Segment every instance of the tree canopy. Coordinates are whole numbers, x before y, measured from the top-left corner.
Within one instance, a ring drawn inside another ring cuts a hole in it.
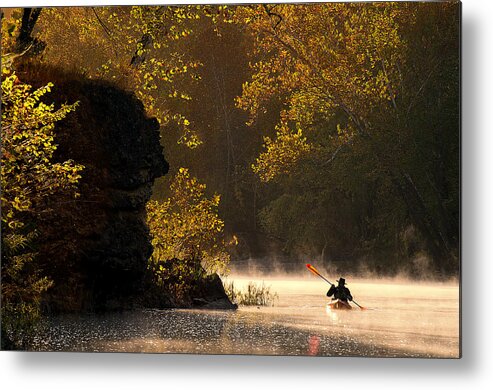
[[[310,5],[261,5],[242,8],[237,15],[248,27],[255,40],[255,49],[252,79],[243,83],[243,93],[237,100],[238,106],[249,111],[251,124],[261,114],[272,99],[281,97],[282,105],[276,138],[265,137],[265,150],[260,153],[253,168],[263,181],[271,181],[279,175],[300,167],[299,160],[303,157],[320,167],[322,174],[334,169],[334,160],[343,153],[352,160],[364,158],[371,169],[365,174],[371,181],[377,175],[379,182],[386,181],[383,188],[398,198],[405,217],[401,225],[414,224],[426,242],[426,246],[443,270],[454,268],[457,260],[458,231],[456,218],[458,181],[457,171],[458,157],[458,10],[455,3],[446,3],[438,7],[429,4],[375,3],[330,3]],[[454,114],[448,117],[443,115],[445,104]],[[324,179],[317,177],[312,186]],[[356,188],[345,186],[351,193]],[[447,79],[446,87],[439,83]],[[450,174],[452,166],[457,174]]]
[[[387,275],[402,271],[416,277],[453,275],[458,272],[460,185],[460,124],[459,7],[456,2],[425,3],[379,2],[371,3],[264,4],[229,6],[186,5],[182,6],[72,7],[15,9],[2,19],[2,62],[20,71],[5,70],[2,76],[2,241],[8,247],[22,247],[21,256],[35,235],[38,217],[62,198],[75,196],[84,171],[78,161],[54,161],[57,139],[54,123],[70,118],[70,112],[78,109],[76,101],[55,107],[50,101],[50,83],[33,90],[22,79],[22,71],[34,63],[57,69],[76,78],[101,80],[133,92],[143,103],[148,115],[158,118],[161,138],[171,173],[154,184],[153,199],[147,206],[147,222],[152,235],[154,251],[148,265],[159,274],[164,263],[182,260],[181,272],[221,272],[251,258],[269,264],[275,256],[297,267],[316,255],[320,262],[353,271],[368,270]],[[13,273],[32,263],[30,284],[38,296],[51,282],[40,275],[33,257],[18,264],[13,256],[4,265]]]

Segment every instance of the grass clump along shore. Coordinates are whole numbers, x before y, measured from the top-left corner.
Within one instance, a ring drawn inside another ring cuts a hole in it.
[[[224,283],[226,293],[231,301],[241,306],[274,306],[275,301],[279,299],[278,294],[271,291],[270,286],[266,286],[262,281],[261,285],[250,281],[244,290],[239,289],[235,286],[233,281],[229,281]]]

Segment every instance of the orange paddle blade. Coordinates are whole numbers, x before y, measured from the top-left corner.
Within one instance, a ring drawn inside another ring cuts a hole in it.
[[[306,264],[306,266],[310,271],[318,276],[321,276],[319,272],[310,264]]]
[[[306,264],[307,267],[310,271],[324,280],[328,283],[332,285],[332,283],[322,275],[319,273],[317,269],[310,264]]]

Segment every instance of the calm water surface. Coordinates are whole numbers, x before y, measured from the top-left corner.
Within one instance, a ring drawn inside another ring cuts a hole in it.
[[[98,315],[59,316],[50,319],[44,324],[35,340],[34,350],[177,353],[341,356],[420,357],[459,357],[459,289],[457,284],[424,284],[361,280],[350,281],[348,286],[357,302],[370,310],[330,311],[326,309],[326,284],[314,279],[281,279],[265,278],[254,281],[263,282],[280,296],[273,307],[242,307],[236,312],[201,310],[146,310]],[[252,278],[232,277],[237,287],[245,286]]]

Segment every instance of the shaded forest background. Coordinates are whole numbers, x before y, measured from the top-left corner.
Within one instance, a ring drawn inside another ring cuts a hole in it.
[[[162,133],[166,155],[171,161],[171,175],[157,181],[154,193],[155,198],[166,198],[172,174],[184,165],[212,191],[222,194],[218,212],[225,222],[226,234],[238,236],[238,245],[230,250],[233,268],[243,268],[252,263],[259,270],[297,270],[309,259],[341,272],[370,273],[382,276],[400,273],[419,278],[447,277],[458,273],[460,136],[459,127],[459,11],[456,3],[388,5],[363,13],[364,5],[341,5],[310,7],[268,6],[246,11],[235,20],[253,19],[247,26],[241,23],[224,23],[214,27],[200,24],[184,43],[191,56],[201,64],[199,81],[188,79],[180,81],[180,90],[187,91],[193,100],[171,106],[190,120],[203,144],[193,149],[182,148],[177,142],[183,134],[178,126],[171,126]],[[332,40],[326,37],[338,33],[343,36]]]
[[[164,6],[6,9],[2,14],[2,297],[14,297],[23,312],[38,311],[43,302],[59,302],[58,309],[80,310],[88,299],[109,301],[130,292],[157,296],[165,290],[157,305],[190,304],[208,288],[195,282],[232,269],[297,272],[309,261],[337,272],[386,276],[401,274],[417,278],[447,278],[459,275],[460,198],[460,5],[456,2],[433,3],[393,3],[219,6]],[[80,249],[81,236],[92,250]]]

